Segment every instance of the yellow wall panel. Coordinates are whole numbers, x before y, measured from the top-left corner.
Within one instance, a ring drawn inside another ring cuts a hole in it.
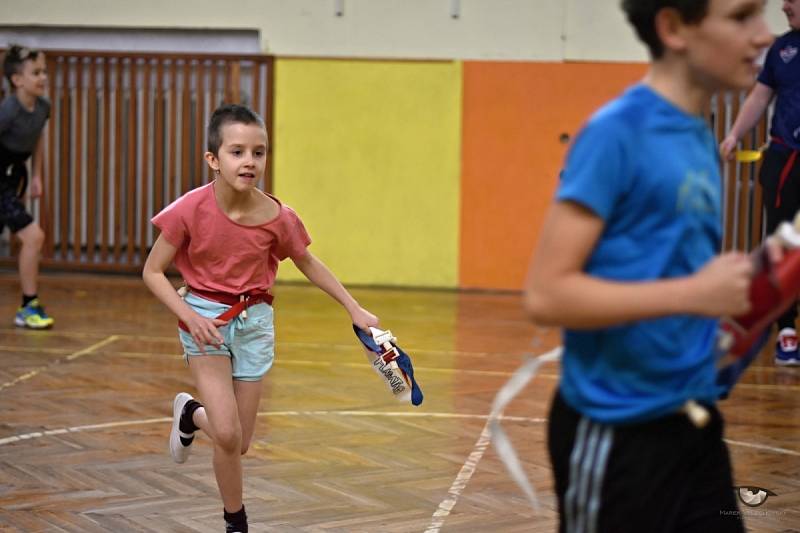
[[[274,192],[280,199],[297,210],[314,240],[311,249],[344,283],[437,287],[457,286],[461,116],[461,64],[457,62],[414,62],[343,60],[278,59],[275,72]],[[282,264],[279,280],[302,280],[302,275],[291,265]]]

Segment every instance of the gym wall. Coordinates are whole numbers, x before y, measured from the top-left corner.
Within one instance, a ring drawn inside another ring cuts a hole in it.
[[[352,284],[519,290],[569,140],[592,111],[644,75],[647,56],[625,21],[617,0],[244,0],[233,9],[220,9],[218,2],[178,0],[172,2],[85,0],[0,1],[4,27],[47,31],[47,27],[205,29],[212,40],[215,30],[259,31],[262,52],[275,55],[273,191],[302,215],[314,240],[311,250],[328,263],[344,283]],[[787,26],[777,2],[768,3],[768,21],[777,34]],[[301,276],[292,266],[282,266],[279,279],[294,280]]]

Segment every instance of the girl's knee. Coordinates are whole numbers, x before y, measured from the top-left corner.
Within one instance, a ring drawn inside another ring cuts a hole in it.
[[[225,428],[217,431],[214,438],[215,445],[224,452],[230,454],[236,453],[243,448],[241,431],[233,427]]]

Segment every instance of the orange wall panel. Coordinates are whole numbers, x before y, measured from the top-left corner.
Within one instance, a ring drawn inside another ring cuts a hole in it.
[[[459,287],[516,290],[522,287],[529,260],[548,205],[552,198],[567,146],[559,137],[563,133],[573,136],[592,111],[646,74],[646,64],[594,63],[465,62],[463,70],[463,122],[459,278]]]

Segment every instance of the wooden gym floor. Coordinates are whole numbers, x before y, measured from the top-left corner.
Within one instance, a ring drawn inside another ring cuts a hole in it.
[[[523,318],[518,295],[394,290],[354,290],[356,297],[396,334],[402,347],[411,355],[426,399],[418,409],[395,401],[371,371],[342,310],[316,288],[284,285],[276,289],[277,363],[266,379],[254,441],[244,460],[245,500],[252,531],[304,532],[555,532],[555,505],[545,443],[545,416],[559,370],[550,363],[508,408],[503,422],[541,499],[541,511],[533,512],[486,440],[487,417],[494,395],[523,360],[534,336],[538,338],[537,354],[558,344],[557,332],[539,332]],[[57,327],[38,333],[14,328],[11,321],[19,298],[15,273],[0,273],[0,531],[136,532],[222,532],[221,508],[211,466],[209,439],[199,435],[188,463],[176,466],[166,452],[172,399],[179,390],[195,392],[180,354],[174,319],[135,277],[48,274],[42,277],[40,294]],[[776,493],[759,507],[742,509],[750,532],[800,531],[800,369],[777,369],[765,354],[749,371],[730,399],[722,403],[737,485],[762,487]]]

